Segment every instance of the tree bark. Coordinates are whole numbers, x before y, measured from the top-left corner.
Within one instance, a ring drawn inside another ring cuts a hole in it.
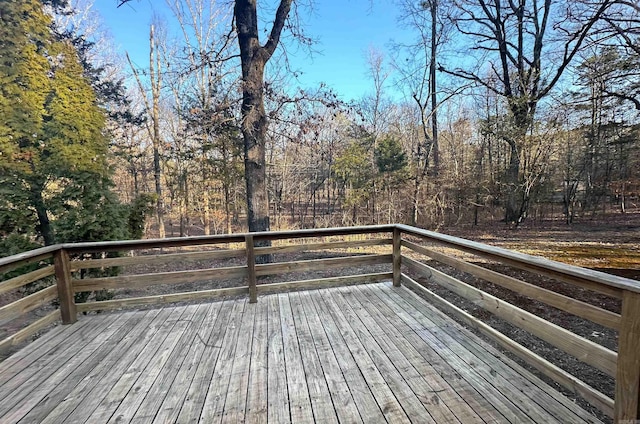
[[[264,107],[264,95],[263,91],[264,69],[267,62],[273,54],[277,45],[291,6],[292,0],[281,0],[277,10],[274,23],[269,38],[263,47],[260,43],[258,29],[256,0],[236,0],[234,11],[240,53],[242,72],[242,131],[244,144],[245,182],[246,180],[248,226],[250,232],[270,230],[269,217],[269,209],[266,179],[266,165],[265,148],[268,123]]]
[[[52,245],[55,241],[53,232],[50,221],[48,217],[47,211],[42,194],[44,188],[42,183],[31,183],[31,190],[32,204],[34,205],[38,219],[37,229],[42,237],[45,245]]]

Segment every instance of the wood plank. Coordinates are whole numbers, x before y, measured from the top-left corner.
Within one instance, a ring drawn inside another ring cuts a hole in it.
[[[60,311],[57,309],[40,318],[34,322],[10,336],[0,341],[0,353],[4,352],[16,345],[26,340],[31,336],[35,334],[39,331],[47,327],[60,319]]]
[[[54,253],[54,264],[56,280],[57,294],[62,322],[64,324],[71,324],[77,322],[77,313],[72,283],[71,278],[69,254],[66,250],[60,249]]]
[[[256,258],[254,245],[253,236],[249,235],[245,239],[246,251],[247,273],[247,280],[249,289],[249,293],[250,303],[257,303],[256,276]]]
[[[53,258],[53,253],[60,248],[60,245],[51,245],[25,252],[20,253],[6,257],[0,259],[0,273],[5,273],[20,267],[30,264],[51,259]]]
[[[24,348],[14,353],[9,357],[0,362],[0,385],[7,381],[16,374],[30,366],[30,364],[48,353],[51,349],[65,345],[60,342],[72,338],[73,333],[81,330],[93,319],[89,317],[84,317],[79,325],[69,326],[58,326],[45,333],[30,343]]]
[[[310,243],[290,245],[281,246],[261,247],[255,249],[257,255],[268,254],[273,254],[296,253],[321,250],[346,249],[375,246],[391,244],[392,239],[386,238],[382,238],[380,239],[360,240],[340,241],[336,241],[320,243]]]
[[[370,274],[362,274],[350,276],[345,276],[324,278],[307,280],[303,280],[278,283],[261,284],[257,286],[257,290],[258,294],[268,293],[287,292],[293,290],[304,290],[324,288],[351,285],[372,283],[390,279],[392,278],[393,273],[374,273]]]
[[[346,321],[345,317],[340,314],[334,304],[332,305],[319,293],[312,293],[312,299],[325,318],[323,325],[328,326],[332,326],[332,332],[338,332],[343,342],[347,346],[357,365],[364,377],[387,421],[395,423],[398,422],[410,422],[410,421],[382,375],[364,347],[359,341],[353,330],[349,326]]]
[[[151,340],[146,344],[141,352],[131,361],[129,366],[114,384],[110,385],[110,389],[86,420],[90,422],[106,422],[114,413],[140,376],[161,347],[182,315],[185,310],[184,308],[172,308],[166,320],[161,324]]]
[[[440,329],[445,332],[478,358],[484,358],[484,362],[507,380],[518,390],[526,394],[529,398],[555,417],[561,422],[573,422],[577,420],[594,424],[601,422],[592,415],[581,408],[573,401],[564,396],[507,357],[492,346],[485,342],[469,331],[459,326],[446,325],[450,317],[439,311],[435,311],[430,314],[434,322],[442,323]],[[410,293],[413,298],[417,295]]]
[[[256,276],[262,276],[295,272],[305,272],[339,268],[391,263],[391,255],[386,254],[384,255],[366,255],[346,257],[321,259],[265,264],[256,265]]]
[[[158,316],[161,310],[152,310],[132,313],[133,319],[137,319],[137,323],[124,337],[92,371],[88,374],[68,393],[63,393],[64,397],[42,420],[42,424],[48,424],[66,422],[84,422],[106,393],[122,374],[129,364],[126,359],[130,357],[132,361],[143,348],[148,340],[154,335],[156,328],[150,326]],[[169,311],[164,311],[166,317]],[[84,420],[80,417],[84,413]]]
[[[67,243],[60,245],[50,246],[48,251],[53,251],[61,247],[73,252],[90,253],[161,248],[236,243],[243,243],[246,233],[238,233],[240,234],[179,237],[156,239],[71,243]],[[352,235],[366,234],[368,235],[391,232],[395,225],[376,225],[372,226],[362,226],[281,231],[255,232],[251,233],[256,240],[273,240]],[[0,272],[5,261],[0,258]],[[37,251],[44,251],[44,247]],[[19,256],[15,254],[13,258]]]
[[[217,423],[221,422],[224,414],[224,409],[234,363],[235,362],[237,345],[244,319],[252,320],[254,308],[248,306],[247,300],[237,301],[242,306],[238,311],[237,319],[230,322],[229,327],[222,341],[220,353],[208,388],[207,393],[200,417],[199,422],[204,423]]]
[[[369,290],[355,289],[341,289],[341,293],[344,298],[378,342],[383,350],[393,359],[397,369],[403,376],[413,391],[429,411],[437,423],[484,423],[482,419],[424,359],[419,353],[390,322],[387,317],[388,312],[377,308],[377,297],[371,295],[367,296]]]
[[[62,333],[67,337],[56,337],[49,339],[45,345],[40,348],[46,353],[35,352],[33,355],[28,355],[15,363],[7,370],[0,373],[0,399],[3,399],[9,393],[13,392],[27,381],[39,377],[34,377],[34,375],[42,375],[47,372],[51,373],[71,356],[75,353],[73,349],[77,343],[81,345],[88,342],[97,336],[99,329],[110,324],[116,318],[111,316],[105,316],[100,321],[89,319],[81,323],[77,323],[77,331],[66,333]],[[42,380],[47,377],[41,377]]]
[[[427,345],[439,356],[434,362],[446,362],[447,366],[451,367],[452,373],[445,378],[452,380],[463,379],[486,401],[486,407],[492,406],[509,422],[515,423],[536,421],[512,402],[510,396],[505,396],[499,391],[495,389],[492,381],[487,380],[475,362],[468,362],[459,357],[457,346],[451,347],[443,343],[433,334],[432,330],[437,328],[436,324],[430,322],[426,316],[405,304],[405,302],[399,303],[395,300],[398,295],[395,291],[377,290],[376,295],[385,300],[387,304],[407,326]]]
[[[609,415],[613,415],[613,400],[589,386],[581,380],[558,367],[521,345],[454,305],[445,300],[403,274],[404,284],[419,292],[433,303],[452,313],[466,324],[476,329],[522,359],[542,373],[560,384],[564,387],[578,394]]]
[[[485,364],[487,368],[495,373],[488,372],[493,378],[496,388],[502,391],[505,395],[518,397],[522,392],[524,396],[521,402],[544,410],[560,422],[600,422],[579,408],[568,408],[556,399],[561,395],[556,391],[547,392],[540,387],[550,388],[545,383],[538,385],[534,384],[531,379],[521,377],[527,372],[519,366],[507,367],[504,362],[500,360],[503,355],[487,344],[483,344],[479,338],[457,325],[448,325],[450,318],[440,311],[431,308],[428,315],[429,319],[438,326],[435,331],[446,344],[463,346],[465,355],[477,358],[481,367]],[[423,300],[413,293],[406,291],[397,294],[407,302],[414,306],[418,310],[419,306],[423,304]]]
[[[230,278],[244,278],[247,272],[246,267],[240,266],[198,270],[184,271],[164,272],[148,274],[124,275],[113,277],[92,278],[77,280],[73,280],[74,289],[76,293],[86,291],[93,291],[105,289],[126,288],[139,288],[153,285],[187,283],[208,280],[216,280]]]
[[[400,371],[398,361],[402,361],[402,354],[396,349],[388,351],[381,347],[378,339],[374,337],[368,324],[374,325],[372,321],[363,322],[353,309],[353,305],[347,303],[338,288],[326,291],[324,298],[337,317],[340,313],[345,317],[357,339],[368,353],[376,367],[383,377],[410,420],[415,420],[418,416],[422,423],[437,423],[431,413],[434,408],[431,404],[428,410],[412,389],[411,384],[406,378],[409,374]],[[443,418],[445,414],[436,414]],[[414,368],[414,376],[419,378],[415,372]]]
[[[153,423],[171,423],[178,422],[178,417],[184,405],[186,405],[185,416],[193,411],[192,420],[197,420],[206,393],[202,393],[208,384],[207,378],[213,370],[219,349],[218,345],[223,336],[233,308],[233,301],[216,302],[216,307],[210,309],[204,324],[196,333],[187,358],[180,368],[174,382],[167,390],[166,395],[154,419]],[[194,396],[202,395],[202,401],[194,400]],[[192,406],[199,403],[197,412]]]
[[[230,370],[228,387],[221,397],[227,397],[224,401],[224,414],[218,414],[214,421],[219,421],[221,418],[224,423],[242,423],[246,422],[245,412],[247,407],[247,398],[249,386],[249,374],[253,348],[252,343],[254,339],[253,335],[258,307],[254,304],[249,304],[245,305],[245,309],[240,326],[233,359],[233,364],[228,364],[228,369]]]
[[[632,422],[640,419],[640,294],[625,291],[623,295],[622,316],[622,321],[619,336],[619,359],[616,378],[614,419],[616,423]]]
[[[350,375],[357,375],[357,369],[354,362],[351,372],[347,371],[343,372],[325,332],[321,321],[313,305],[309,303],[308,298],[304,293],[291,293],[292,304],[296,305],[297,313],[303,313],[307,323],[325,378],[339,423],[363,423],[358,408],[366,409],[369,405],[373,411],[366,414],[371,423],[385,421],[371,393],[363,379],[360,387],[353,377],[348,383],[347,379]],[[354,396],[351,392],[349,382],[353,383]],[[354,398],[359,398],[357,407]],[[345,358],[342,366],[347,367]]]
[[[289,398],[286,375],[282,329],[280,318],[280,309],[278,296],[268,296],[265,300],[268,304],[268,368],[267,372],[268,388],[267,396],[268,400],[267,421],[282,424],[291,422],[289,407]]]
[[[108,310],[136,306],[161,304],[202,300],[209,300],[229,296],[238,296],[246,294],[249,289],[246,287],[234,287],[230,288],[216,289],[168,294],[122,299],[117,299],[106,301],[90,302],[78,304],[78,312],[100,310]]]
[[[519,410],[526,414],[533,422],[585,422],[563,407],[553,409],[549,408],[549,399],[546,394],[529,382],[522,380],[516,385],[513,380],[517,378],[517,373],[512,372],[507,375],[497,372],[494,366],[497,358],[486,351],[481,351],[478,357],[478,351],[473,352],[468,349],[467,337],[453,338],[445,330],[455,331],[452,326],[447,327],[445,323],[450,323],[450,319],[444,319],[440,313],[434,310],[429,311],[428,316],[424,308],[424,302],[406,291],[395,291],[387,290],[383,293],[401,303],[403,307],[413,307],[410,314],[418,323],[436,324],[422,335],[431,338],[433,343],[438,343],[454,352],[455,356],[454,360],[462,367],[466,366],[480,376],[489,384],[488,388],[500,399],[507,400],[504,404],[509,405],[514,411]],[[552,412],[547,411],[548,407]]]
[[[419,364],[424,363],[423,368],[424,375],[429,377],[431,384],[440,384],[444,389],[443,393],[438,391],[438,395],[448,393],[447,387],[451,387],[453,391],[451,396],[457,404],[461,400],[469,406],[460,405],[456,409],[456,414],[467,415],[477,415],[487,422],[502,422],[506,419],[496,408],[483,397],[481,393],[459,374],[455,368],[443,357],[429,345],[402,319],[400,315],[407,314],[402,309],[398,310],[397,305],[379,293],[381,288],[373,286],[362,289],[372,306],[380,313],[384,314],[390,326],[390,331],[397,334],[401,334],[403,339],[407,341],[421,357],[415,363]],[[474,412],[469,412],[469,408]]]
[[[180,317],[171,328],[168,334],[159,348],[145,367],[140,372],[139,376],[123,398],[117,408],[109,418],[108,423],[113,423],[130,422],[152,387],[165,371],[165,367],[171,358],[176,360],[173,354],[177,345],[181,346],[190,339],[188,331],[193,324],[199,305],[188,305],[190,306],[175,308],[183,311]],[[180,347],[176,355],[180,355]],[[155,410],[151,416],[155,416]]]
[[[232,301],[225,301],[219,317],[206,344],[202,358],[205,358],[198,365],[194,376],[190,384],[176,420],[169,421],[178,423],[197,422],[201,416],[210,385],[216,368],[227,366],[222,355],[222,348],[226,346],[228,350],[229,340],[235,340],[246,300],[234,300]]]
[[[578,359],[610,375],[615,377],[617,354],[602,346],[535,315],[452,277],[437,270],[412,259],[403,257],[403,263],[407,264],[410,268],[436,283],[473,302],[477,305],[512,324],[555,346]]]
[[[404,225],[396,225],[402,232],[429,240],[443,245],[448,246],[486,258],[496,260],[501,263],[550,277],[617,298],[621,298],[623,289],[640,293],[640,285],[637,281],[575,266],[493,246]]]
[[[156,416],[166,396],[168,395],[169,389],[174,383],[177,375],[184,362],[192,351],[192,344],[201,342],[195,336],[201,329],[208,316],[211,316],[210,310],[219,308],[219,304],[212,303],[210,304],[201,304],[195,306],[196,310],[194,315],[188,322],[177,344],[171,353],[160,373],[147,392],[133,416],[128,422],[141,424],[152,422]],[[135,384],[138,386],[139,382]]]
[[[267,383],[268,351],[268,304],[265,300],[258,304],[255,318],[252,342],[251,356],[246,408],[245,412],[246,422],[250,424],[267,424],[267,408],[268,400],[267,396],[268,388]]]
[[[83,269],[102,268],[137,265],[160,265],[180,263],[187,263],[199,261],[239,258],[245,255],[244,249],[227,249],[223,250],[216,250],[178,253],[154,254],[148,254],[136,256],[128,256],[112,258],[71,261],[71,271],[77,271]]]
[[[595,306],[515,278],[440,253],[408,241],[402,241],[403,245],[417,252],[428,256],[437,261],[453,267],[457,269],[506,288],[515,292],[539,301],[609,328],[618,329],[620,322],[620,315]]]
[[[108,328],[101,335],[105,340],[91,352],[89,352],[91,344],[78,349],[78,353],[72,357],[69,361],[54,374],[46,379],[43,384],[39,385],[35,391],[31,392],[27,398],[27,403],[23,402],[21,406],[29,412],[19,422],[24,423],[38,423],[61,403],[69,393],[76,389],[78,385],[87,380],[90,375],[105,361],[112,350],[116,348],[126,336],[140,321],[145,313],[138,314],[129,314],[114,321],[115,330]]]
[[[3,294],[7,292],[24,286],[31,283],[50,276],[54,275],[55,269],[53,265],[49,265],[24,274],[19,275],[10,279],[0,282],[0,294]]]
[[[42,306],[56,299],[58,295],[56,286],[50,286],[16,301],[0,307],[0,325],[3,325],[19,317],[24,314]]]
[[[99,358],[104,354],[99,351],[100,347],[108,344],[109,339],[124,326],[129,319],[111,320],[108,326],[80,348],[76,345],[70,349],[73,354],[67,354],[56,366],[50,363],[40,372],[35,374],[20,386],[4,396],[0,407],[0,416],[4,422],[18,422],[47,395],[60,385],[64,385],[67,379],[73,384],[74,379],[68,375],[79,368],[83,371],[88,372],[86,361],[92,366],[92,356]],[[97,351],[97,355],[93,355]]]
[[[327,383],[311,332],[299,297],[291,293],[288,297],[289,302],[297,336],[308,390],[313,412],[314,421],[324,423],[338,423],[338,419]]]
[[[314,418],[311,402],[299,345],[297,337],[295,324],[289,301],[288,294],[283,294],[278,295],[280,310],[280,320],[282,328],[282,333],[287,384],[289,396],[289,405],[292,423],[307,422],[312,422]]]
[[[402,244],[401,233],[398,228],[394,228],[393,233],[393,240],[392,238],[393,246],[392,258],[393,280],[393,285],[397,287],[401,285],[401,248]]]

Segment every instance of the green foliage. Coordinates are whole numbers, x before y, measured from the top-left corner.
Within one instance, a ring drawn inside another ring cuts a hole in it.
[[[41,236],[46,245],[59,241],[89,241],[127,238],[129,211],[111,192],[110,171],[107,161],[109,142],[106,129],[106,111],[100,107],[95,90],[72,40],[54,33],[50,17],[43,12],[43,4],[37,0],[7,0],[0,3],[0,59],[0,237],[15,233]]]
[[[401,170],[407,166],[407,158],[398,140],[394,138],[383,138],[377,145],[374,153],[377,167],[380,173],[392,173]]]
[[[109,180],[105,179],[96,181],[93,175],[84,173],[69,181],[51,200],[52,213],[58,217],[53,224],[57,242],[70,242],[120,240],[128,238],[128,229],[124,223],[128,221],[129,209],[128,205],[123,205],[109,189],[111,184]]]
[[[373,170],[371,164],[369,153],[366,148],[357,142],[352,142],[345,150],[342,154],[337,157],[333,168],[336,175],[353,189],[361,189],[366,187],[373,177]]]
[[[134,239],[140,239],[143,235],[146,218],[154,213],[157,200],[155,194],[145,193],[136,197],[129,206],[128,219],[128,224],[129,238]]]

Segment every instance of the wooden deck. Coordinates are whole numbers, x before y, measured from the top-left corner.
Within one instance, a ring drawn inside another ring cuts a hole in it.
[[[135,422],[139,423],[212,422],[329,423],[333,422],[496,423],[596,423],[597,419],[505,357],[409,291],[382,283],[376,284],[261,296],[257,304],[249,304],[247,299],[82,317],[76,324],[58,327],[0,363],[0,423],[69,423]]]

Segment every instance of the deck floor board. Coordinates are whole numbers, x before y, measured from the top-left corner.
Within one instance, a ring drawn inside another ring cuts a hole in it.
[[[256,305],[242,299],[149,310],[81,316],[77,324],[57,328],[0,363],[0,423],[152,423],[215,422],[284,423],[288,422],[383,423],[599,423],[594,417],[405,288],[394,288],[386,283],[260,296]]]

